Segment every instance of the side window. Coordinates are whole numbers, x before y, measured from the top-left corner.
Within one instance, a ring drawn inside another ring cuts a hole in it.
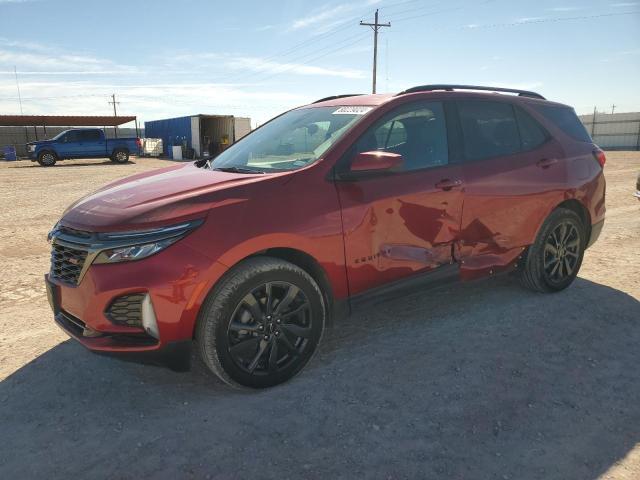
[[[82,139],[85,141],[92,142],[99,141],[101,138],[100,134],[98,130],[87,130],[82,132]]]
[[[519,107],[515,107],[516,114],[522,145],[522,149],[526,151],[534,149],[546,142],[549,136],[545,129],[534,119],[529,114]]]
[[[400,154],[404,157],[402,171],[414,170],[448,164],[448,150],[446,124],[443,106],[441,102],[422,102],[402,107],[389,114],[370,128],[358,141],[356,147],[356,152],[378,151],[386,151]]]
[[[73,142],[77,142],[81,141],[81,139],[80,132],[76,130],[70,130],[65,136],[65,142],[69,143]]]
[[[518,127],[511,104],[491,101],[472,101],[457,101],[464,142],[464,152],[467,160],[479,160],[487,158],[513,154],[521,150],[520,137],[518,131]]]

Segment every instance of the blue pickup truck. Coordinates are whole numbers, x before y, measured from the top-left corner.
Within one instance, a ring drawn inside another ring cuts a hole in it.
[[[141,147],[141,140],[135,137],[107,139],[102,129],[87,129],[72,129],[64,131],[51,139],[47,140],[31,142],[27,144],[27,151],[30,159],[37,162],[42,166],[53,166],[58,160],[80,158],[107,158],[116,163],[126,163],[131,155],[138,155]]]

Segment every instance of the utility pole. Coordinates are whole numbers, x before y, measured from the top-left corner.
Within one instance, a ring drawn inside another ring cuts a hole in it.
[[[23,115],[23,109],[22,104],[21,95],[18,78],[16,65],[15,67],[14,65],[14,72],[17,90],[19,103],[20,111],[21,115]]]
[[[596,118],[597,111],[597,107],[595,105],[594,107],[593,113],[592,120],[591,137],[593,138],[595,134]]]
[[[379,16],[378,9],[376,9],[375,14],[375,19],[374,23],[366,23],[362,21],[360,23],[361,26],[370,26],[374,33],[374,42],[373,65],[373,70],[372,93],[375,94],[376,92],[377,62],[377,54],[378,34],[380,27],[390,27],[392,23],[388,22],[383,24],[379,23]]]
[[[116,94],[112,94],[112,101],[107,102],[110,104],[113,104],[114,116],[115,117],[117,117],[117,114],[116,105],[120,103],[121,102],[116,102],[115,95]]]
[[[611,114],[614,114],[614,112],[616,105],[614,104],[610,107],[612,107]]]
[[[16,66],[14,64],[14,72],[17,90],[19,103],[20,110],[20,114],[23,115],[23,109],[19,84],[17,70]],[[25,143],[29,143],[28,132],[26,125],[24,128],[25,132]],[[37,139],[37,130],[36,132],[36,141]]]
[[[114,116],[115,117],[117,117],[117,114],[116,105],[120,103],[121,102],[117,102],[115,98],[115,93],[110,97],[112,97],[112,101],[107,102],[110,104],[113,104]],[[114,132],[115,138],[118,138],[117,127],[118,126],[114,125]]]

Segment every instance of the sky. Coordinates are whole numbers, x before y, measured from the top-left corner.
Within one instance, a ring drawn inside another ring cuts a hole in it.
[[[380,10],[380,22],[391,22],[391,28],[382,28],[379,37],[378,92],[395,92],[417,85],[433,83],[477,84],[536,90],[549,99],[573,105],[579,114],[597,111],[640,111],[640,1],[618,0],[407,0],[332,0],[321,2],[285,0],[237,0],[229,2],[205,0],[108,0],[0,0],[0,114],[67,115],[111,115],[110,95],[116,94],[118,114],[137,115],[141,121],[203,113],[252,117],[254,126],[285,110],[331,95],[345,93],[371,93],[373,30],[359,24],[360,20],[371,22],[376,8]],[[15,68],[22,102],[20,107]]]

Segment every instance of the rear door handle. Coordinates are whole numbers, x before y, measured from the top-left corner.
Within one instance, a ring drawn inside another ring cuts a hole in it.
[[[458,179],[454,180],[448,179],[443,179],[438,182],[435,185],[436,188],[448,191],[454,188],[459,187],[464,183],[462,181]]]
[[[554,158],[548,159],[545,159],[547,158],[539,160],[536,164],[537,166],[544,169],[548,168],[554,164],[555,164],[559,161],[558,160]]]

